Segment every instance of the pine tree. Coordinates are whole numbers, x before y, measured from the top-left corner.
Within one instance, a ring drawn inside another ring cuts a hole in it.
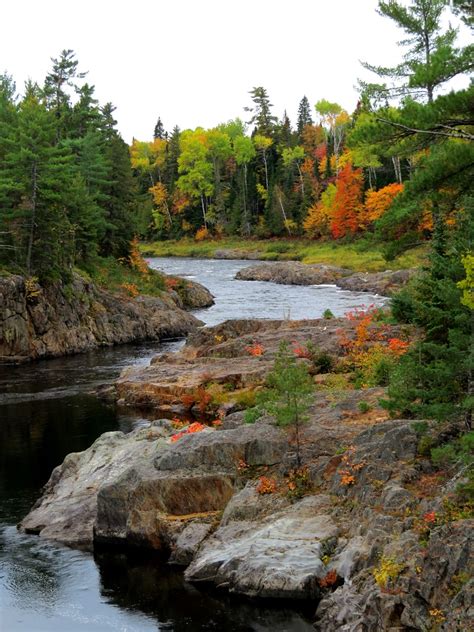
[[[442,419],[464,418],[467,428],[471,428],[474,405],[473,389],[474,353],[472,342],[473,311],[462,302],[462,290],[459,284],[466,278],[466,272],[462,264],[462,256],[471,251],[474,240],[474,197],[467,196],[461,200],[454,228],[448,228],[445,222],[438,222],[435,230],[430,268],[426,270],[414,286],[395,297],[393,305],[393,313],[400,321],[413,323],[423,328],[424,337],[413,345],[409,352],[402,357],[398,368],[391,381],[387,406],[394,413],[414,417]]]
[[[433,102],[435,89],[458,74],[466,72],[473,68],[474,46],[470,45],[462,49],[456,49],[454,45],[458,32],[450,26],[444,33],[441,28],[441,18],[447,4],[446,0],[411,0],[411,4],[407,7],[394,0],[383,1],[379,0],[379,14],[390,19],[407,34],[407,38],[400,43],[409,47],[404,56],[404,61],[394,67],[384,67],[363,63],[364,67],[382,77],[394,79],[396,83],[391,87],[362,84],[371,92],[383,97],[409,94],[415,97],[426,95],[429,104]]]
[[[273,105],[270,101],[266,88],[261,87],[254,87],[250,92],[251,97],[254,104],[252,107],[246,107],[245,110],[252,113],[252,117],[248,123],[255,125],[255,133],[261,134],[265,136],[271,136],[274,127],[278,119],[270,112]]]
[[[257,397],[257,408],[266,411],[275,417],[280,426],[293,426],[295,431],[296,457],[297,467],[301,467],[301,426],[307,419],[307,412],[312,400],[311,396],[314,390],[314,386],[306,365],[297,361],[294,354],[290,352],[288,343],[281,342],[272,370],[266,377],[266,387]]]
[[[67,118],[70,113],[70,99],[67,89],[68,87],[76,89],[77,86],[74,80],[84,78],[87,73],[78,72],[78,62],[75,58],[75,53],[70,49],[61,51],[59,58],[52,58],[53,65],[52,69],[46,77],[43,92],[48,106],[54,113],[56,120],[56,136],[57,142],[62,137],[66,130],[67,122]]]

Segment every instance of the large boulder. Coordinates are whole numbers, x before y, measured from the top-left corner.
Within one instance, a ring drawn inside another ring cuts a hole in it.
[[[310,285],[333,284],[340,278],[351,274],[350,270],[333,266],[321,264],[305,264],[295,261],[288,261],[286,262],[272,262],[259,264],[241,269],[237,273],[235,278],[239,280],[266,281],[280,284],[301,285]]]
[[[127,435],[121,432],[109,432],[102,435],[86,451],[68,454],[62,464],[56,467],[43,490],[43,494],[26,517],[20,523],[20,529],[27,533],[32,533],[73,546],[91,547],[93,539],[93,530],[97,515],[97,495],[101,487],[118,478],[133,464],[146,466],[166,441],[167,433],[159,426],[137,430]]]
[[[302,500],[294,505],[256,521],[226,521],[201,547],[185,573],[186,580],[197,582],[212,582],[231,591],[254,597],[301,599],[313,599],[319,595],[318,579],[326,575],[325,563],[321,559],[324,555],[324,542],[337,537],[339,529],[328,512],[329,498],[316,496]],[[232,502],[239,502],[238,494]],[[227,511],[232,512],[230,505]]]

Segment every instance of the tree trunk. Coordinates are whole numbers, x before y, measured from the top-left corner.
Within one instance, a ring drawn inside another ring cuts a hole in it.
[[[201,192],[201,203],[203,216],[204,226],[207,230],[207,225],[206,212],[205,205],[204,196]]]
[[[300,180],[301,186],[302,196],[303,200],[305,195],[304,184],[304,179],[298,162],[296,161],[297,168],[299,173]]]
[[[28,243],[26,265],[27,274],[30,276],[31,274],[31,263],[35,228],[36,224],[37,196],[38,189],[37,174],[37,164],[35,160],[32,169],[32,185],[31,208],[32,213],[31,218],[30,230],[29,234]]]
[[[277,194],[278,198],[284,220],[284,224],[290,237],[291,235],[291,231],[288,222],[285,210],[283,204],[280,192],[278,189]]]

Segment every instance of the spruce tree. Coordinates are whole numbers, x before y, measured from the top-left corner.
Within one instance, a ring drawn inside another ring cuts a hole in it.
[[[300,138],[303,130],[306,125],[313,125],[314,123],[311,115],[312,109],[306,96],[301,99],[298,109],[297,122],[297,132]]]

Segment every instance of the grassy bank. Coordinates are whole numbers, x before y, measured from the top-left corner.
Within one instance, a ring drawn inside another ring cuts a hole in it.
[[[236,250],[240,252],[253,255],[262,260],[297,260],[307,263],[322,263],[350,268],[356,271],[367,271],[374,272],[389,269],[401,269],[419,267],[425,260],[427,253],[427,246],[422,246],[408,251],[390,262],[385,261],[381,246],[368,245],[361,242],[353,244],[338,244],[299,240],[241,240],[233,239],[209,240],[198,242],[191,239],[185,239],[177,241],[170,240],[161,242],[145,243],[141,245],[142,255],[150,257],[173,256],[184,257],[213,258],[218,250]]]
[[[106,258],[97,258],[81,269],[76,270],[81,276],[113,292],[118,292],[133,297],[139,294],[143,294],[151,296],[159,296],[165,289],[165,284],[164,277],[156,271],[150,269],[145,273],[122,263],[111,257]]]

